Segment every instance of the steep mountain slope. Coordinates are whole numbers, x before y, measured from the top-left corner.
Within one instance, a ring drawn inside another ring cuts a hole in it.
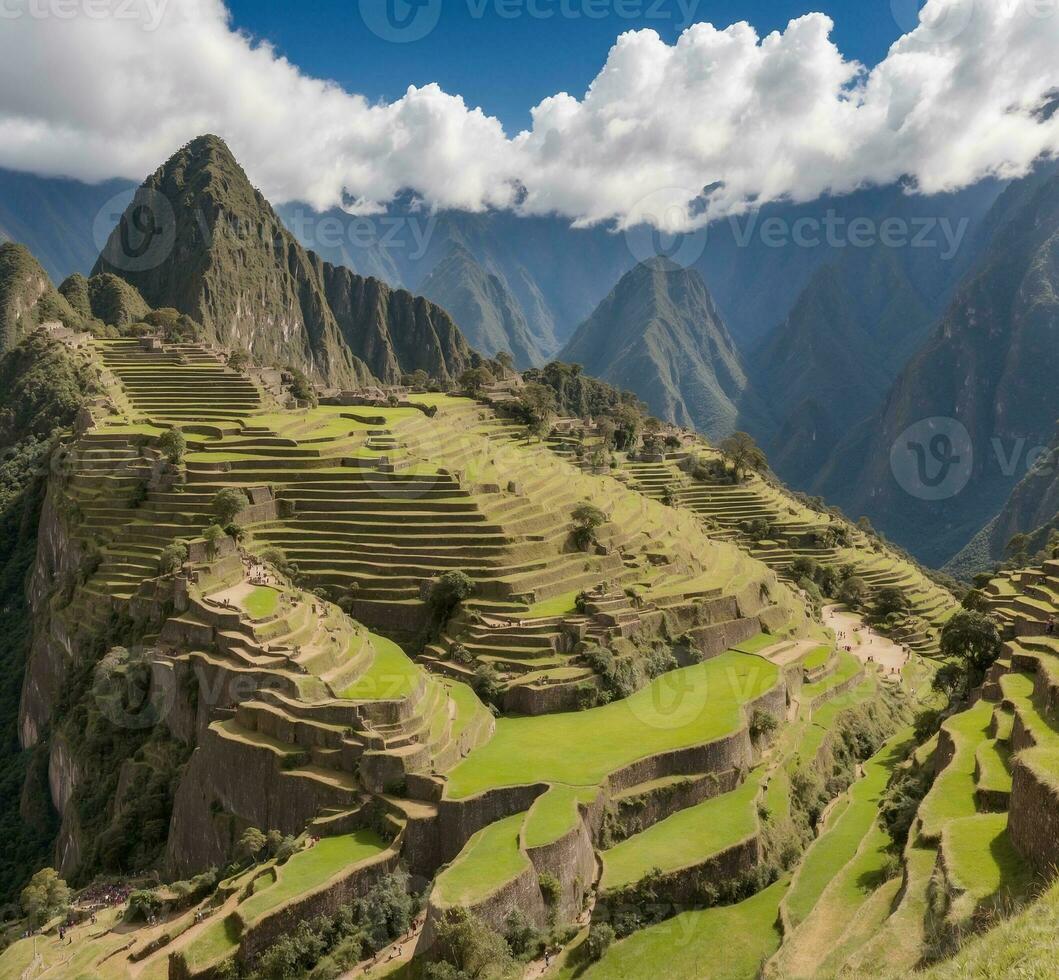
[[[380,280],[360,277],[346,268],[323,263],[313,256],[320,268],[326,299],[338,323],[343,339],[352,351],[369,366],[375,376],[387,382],[399,381],[403,373],[423,369],[433,377],[444,381],[453,380],[469,366],[471,352],[463,335],[444,309],[404,290],[395,290]]]
[[[56,320],[71,321],[77,318],[66,299],[57,292],[42,266],[25,246],[9,242],[0,245],[0,354],[15,346],[41,323]]]
[[[963,284],[932,336],[900,374],[880,411],[840,444],[816,486],[852,513],[867,513],[880,528],[929,563],[943,564],[995,514],[1026,471],[1025,451],[1049,443],[1056,422],[1055,379],[1059,363],[1059,293],[1059,178],[1050,176],[1033,189],[1015,185],[998,202],[997,232],[982,262]],[[926,469],[901,486],[891,471],[891,449],[900,454],[922,452]],[[929,424],[934,460],[920,437],[906,434],[912,425],[940,417],[945,421]],[[940,485],[949,474],[951,492]]]
[[[994,563],[1003,559],[1008,543],[1018,533],[1028,534],[1031,539],[1026,551],[1032,555],[1045,547],[1052,529],[1059,528],[1059,437],[1048,448],[1040,453],[1034,465],[1012,492],[1001,510],[946,566],[946,571],[955,576],[969,580],[977,573],[991,568]]]
[[[894,250],[879,246],[873,250],[848,252],[842,260],[818,270],[785,321],[768,338],[751,362],[756,391],[767,393],[768,406],[781,428],[769,447],[770,462],[780,475],[800,486],[808,483],[839,439],[880,404],[898,372],[930,326],[935,311],[910,282]]]
[[[364,383],[373,375],[387,382],[398,381],[402,372],[421,368],[445,381],[465,368],[470,351],[445,312],[408,295],[393,294],[382,284],[371,285],[347,270],[336,269],[307,251],[286,230],[264,197],[252,186],[222,140],[206,135],[185,146],[143,184],[96,264],[94,273],[111,272],[135,286],[152,307],[173,307],[201,322],[222,344],[249,349],[262,362],[296,365],[331,385]],[[332,305],[343,310],[341,326]]]
[[[531,334],[521,306],[500,278],[487,272],[466,248],[454,243],[449,252],[431,272],[419,287],[422,294],[448,311],[453,317],[472,346],[489,357],[506,350],[513,355],[517,367],[526,368],[544,363],[545,353]]]
[[[637,394],[658,417],[684,426],[695,427],[715,438],[735,430],[741,407],[747,400],[747,378],[740,356],[699,274],[662,258],[641,264],[624,277],[588,320],[584,322],[558,359],[583,365],[586,372]]]

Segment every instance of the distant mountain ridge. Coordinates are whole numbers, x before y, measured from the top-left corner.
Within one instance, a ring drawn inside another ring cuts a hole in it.
[[[1057,415],[1055,380],[1059,372],[1059,175],[1049,172],[1010,186],[998,200],[984,225],[993,237],[978,266],[967,276],[932,334],[898,376],[883,406],[838,446],[814,487],[851,513],[868,515],[882,531],[929,563],[943,565],[993,519],[1027,471],[1022,451],[1051,443]],[[974,460],[960,461],[969,468],[965,487],[939,501],[900,487],[890,470],[891,449],[910,426],[931,418],[949,419],[966,430]]]
[[[702,431],[715,439],[735,431],[741,412],[747,412],[746,401],[752,399],[742,359],[699,273],[664,258],[642,263],[625,275],[598,308],[579,328],[558,359],[582,365],[587,373],[638,395],[659,418]]]
[[[422,294],[448,311],[459,325],[472,347],[488,356],[494,356],[502,350],[513,354],[516,366],[523,369],[543,363],[549,354],[539,338],[532,334],[521,306],[501,278],[486,271],[463,245],[455,243],[420,285]]]

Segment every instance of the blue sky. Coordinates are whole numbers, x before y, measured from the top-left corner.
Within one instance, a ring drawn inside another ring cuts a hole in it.
[[[708,21],[721,28],[739,20],[749,21],[761,34],[784,29],[790,20],[813,10],[828,13],[836,23],[834,38],[842,53],[872,66],[883,59],[891,43],[902,33],[897,16],[907,18],[915,0],[846,0],[840,3],[815,0],[651,0],[443,0],[438,25],[422,40],[403,44],[382,40],[365,26],[358,0],[310,0],[298,4],[285,0],[229,0],[235,26],[267,40],[308,74],[335,80],[348,90],[373,98],[396,99],[411,84],[439,83],[448,92],[462,95],[468,103],[500,118],[509,134],[529,125],[529,109],[547,96],[563,90],[579,96],[601,68],[616,37],[623,31],[650,27],[671,43],[680,33],[684,11],[693,10],[692,21]],[[535,2],[537,10],[557,12],[550,19],[531,16]],[[564,10],[579,13],[577,17],[562,16]],[[607,11],[602,19],[587,14]],[[521,14],[504,17],[503,9]]]

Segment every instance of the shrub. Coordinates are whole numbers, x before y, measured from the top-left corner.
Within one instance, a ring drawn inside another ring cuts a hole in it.
[[[250,365],[250,355],[246,350],[238,349],[232,352],[228,359],[228,366],[235,371],[242,372]]]
[[[172,428],[163,433],[158,439],[158,448],[169,462],[176,465],[183,461],[186,450],[186,440],[182,432],[176,428]]]
[[[286,370],[291,377],[290,393],[296,400],[306,402],[313,406],[318,405],[318,398],[314,386],[305,373],[294,367],[290,367]]]
[[[544,872],[539,875],[538,879],[540,890],[545,902],[548,906],[556,906],[561,899],[562,891],[562,887],[560,881],[553,875],[547,872]]]
[[[472,687],[482,701],[488,704],[499,705],[503,695],[503,690],[500,677],[495,668],[488,664],[482,664],[476,668],[472,682]]]
[[[769,737],[779,729],[779,722],[772,713],[760,708],[754,708],[749,728],[749,732],[752,739],[757,740]]]
[[[605,922],[592,923],[588,934],[582,946],[583,955],[586,961],[593,963],[600,961],[613,943],[616,937],[614,928]]]

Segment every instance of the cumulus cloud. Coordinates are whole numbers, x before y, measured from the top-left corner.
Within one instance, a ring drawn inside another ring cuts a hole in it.
[[[92,180],[115,176],[140,179],[189,139],[206,131],[223,135],[262,192],[276,203],[300,199],[319,209],[341,204],[370,212],[410,188],[433,207],[478,210],[493,207],[561,214],[578,223],[694,225],[779,198],[800,201],[906,178],[925,193],[957,189],[988,175],[1019,176],[1042,155],[1059,151],[1059,114],[1041,110],[1059,83],[1059,4],[1030,0],[929,0],[917,25],[871,70],[843,56],[831,39],[832,20],[812,12],[765,38],[744,22],[723,29],[696,23],[670,45],[650,30],[619,36],[599,74],[581,97],[559,92],[533,109],[531,129],[508,135],[498,121],[434,85],[411,89],[393,103],[376,103],[308,75],[267,46],[235,30],[220,0],[62,0],[74,17],[47,16],[61,0],[0,0],[0,166]]]

